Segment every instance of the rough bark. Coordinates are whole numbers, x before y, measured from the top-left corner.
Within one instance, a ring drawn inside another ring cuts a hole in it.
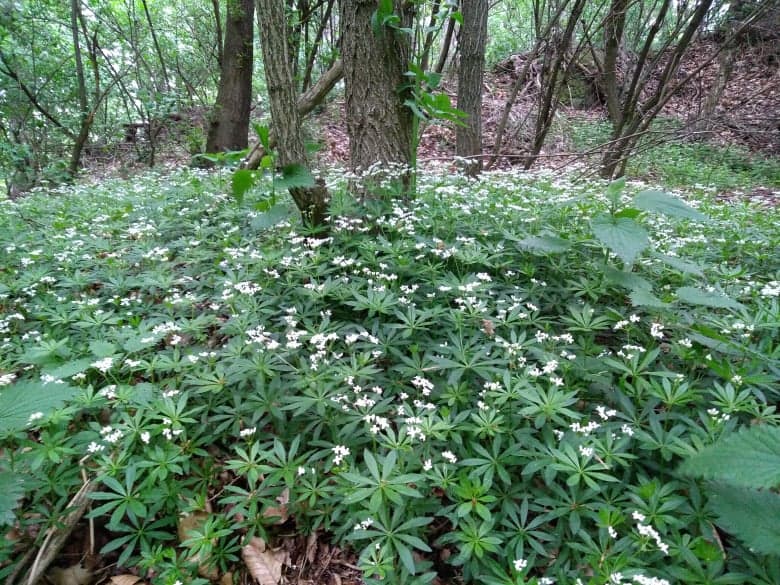
[[[410,175],[405,171],[411,163],[412,149],[412,112],[404,103],[410,96],[409,90],[404,89],[410,53],[410,40],[408,34],[391,25],[384,25],[375,32],[372,26],[372,17],[377,10],[377,0],[341,0],[342,56],[344,63],[345,95],[345,109],[350,147],[350,161],[352,170],[360,174],[373,167],[402,169],[400,188],[405,196],[410,184]],[[408,26],[410,19],[410,3],[395,0],[395,14],[401,18],[400,27]],[[359,194],[363,198],[372,198],[372,193],[362,189]]]
[[[469,160],[464,166],[464,173],[474,177],[482,170],[482,127],[481,118],[482,92],[489,0],[470,0],[463,3],[463,24],[460,43],[461,58],[458,73],[458,108],[469,116],[463,125],[459,125],[456,131],[456,154]]]
[[[254,0],[228,0],[225,28],[223,59],[217,98],[210,121],[206,147],[207,152],[219,152],[245,149],[248,144],[248,136],[251,100],[253,57],[253,26]]]
[[[275,127],[285,129],[277,135],[277,152],[279,166],[300,165],[307,167],[306,151],[301,128],[301,117],[297,107],[297,90],[290,57],[290,49],[286,35],[284,0],[257,0],[258,8],[258,21],[272,121]],[[302,215],[305,223],[315,227],[324,223],[327,210],[328,192],[323,182],[318,182],[314,186],[290,188],[290,193]]]
[[[604,81],[603,85],[606,98],[608,115],[613,124],[619,124],[621,115],[620,100],[620,88],[618,74],[619,54],[625,28],[626,14],[630,0],[612,0],[609,12],[605,20],[604,32],[605,40],[605,52],[603,68]]]

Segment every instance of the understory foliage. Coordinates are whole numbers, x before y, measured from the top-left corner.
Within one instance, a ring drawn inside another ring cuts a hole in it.
[[[234,201],[228,177],[189,172],[37,193],[17,202],[0,201],[0,522],[11,537],[0,539],[0,577],[4,578],[59,518],[87,475],[98,482],[89,514],[110,537],[101,554],[160,583],[197,583],[199,564],[220,574],[240,566],[240,549],[251,537],[319,531],[356,551],[367,583],[428,583],[436,573],[448,582],[499,584],[779,583],[780,557],[753,552],[720,519],[708,485],[678,469],[681,462],[750,424],[777,435],[778,319],[780,225],[776,212],[741,203],[723,206],[686,193],[687,206],[637,184],[609,185],[544,174],[493,173],[472,181],[443,171],[419,175],[417,200],[362,209],[348,199],[339,180],[329,186],[336,195],[329,237],[314,237],[283,213],[267,216],[273,188],[264,182]],[[177,520],[187,514],[204,518],[182,539],[177,538]]]

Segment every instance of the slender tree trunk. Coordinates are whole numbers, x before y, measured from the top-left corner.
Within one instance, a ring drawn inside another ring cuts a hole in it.
[[[296,104],[299,116],[303,118],[322,102],[338,81],[342,79],[343,75],[343,62],[339,59],[333,64],[329,70],[322,75],[314,86],[298,97]],[[247,157],[242,167],[246,169],[257,169],[266,153],[262,144],[258,142],[253,148]],[[275,147],[277,142],[276,132],[272,129],[269,139],[270,147]]]
[[[79,169],[82,151],[88,139],[90,130],[94,117],[89,110],[85,73],[81,49],[79,27],[78,23],[80,12],[80,0],[71,0],[71,8],[70,21],[76,67],[77,86],[80,120],[80,127],[73,144],[68,168],[68,173],[71,178],[75,177]]]
[[[223,59],[217,98],[211,117],[206,146],[207,152],[220,152],[247,148],[251,103],[253,57],[253,26],[254,0],[228,0]]]
[[[313,44],[308,56],[304,73],[302,85],[302,90],[306,91],[309,87],[311,83],[313,67],[319,50],[319,47],[328,24],[335,0],[327,0],[326,8],[318,27]]]
[[[434,69],[435,72],[441,74],[445,67],[449,55],[455,28],[456,22],[454,18],[450,17],[447,22],[444,36],[435,68]]]
[[[221,12],[219,2],[219,0],[212,0],[212,5],[215,21],[215,40],[217,55],[217,62],[220,68],[222,67],[224,58],[223,49],[223,42],[222,25]]]
[[[458,156],[469,159],[464,168],[465,173],[474,177],[482,170],[482,125],[481,120],[482,92],[489,0],[468,0],[462,5],[463,23],[460,43],[461,59],[458,74],[458,108],[468,115],[464,125],[456,127],[456,152]]]
[[[151,17],[146,0],[142,0],[142,5],[152,38],[153,44],[160,64],[164,85],[163,89],[167,92],[170,88],[170,82],[167,69],[162,51],[160,47],[154,24]]]
[[[301,165],[307,168],[306,151],[301,128],[301,117],[297,107],[297,90],[290,57],[290,47],[285,35],[286,31],[284,0],[258,0],[258,21],[272,121],[275,126],[285,130],[277,134],[278,163],[282,166]],[[324,223],[327,210],[328,193],[323,181],[312,186],[290,188],[290,192],[306,224],[317,226]]]
[[[619,124],[621,115],[620,100],[620,85],[618,71],[620,47],[622,43],[629,0],[613,0],[606,18],[604,30],[605,42],[605,53],[603,69],[604,75],[603,85],[606,97],[608,115],[613,124]]]
[[[378,165],[391,172],[402,173],[399,187],[406,195],[412,180],[408,170],[412,160],[413,113],[404,103],[411,94],[401,88],[408,83],[406,76],[410,54],[410,42],[407,34],[385,24],[375,31],[372,26],[372,19],[378,8],[377,0],[341,0],[342,54],[344,65],[346,121],[350,144],[350,158],[352,170],[359,174]],[[409,3],[395,0],[395,14],[401,18],[400,27],[408,26],[410,20]],[[359,196],[370,198],[375,195],[363,189]]]

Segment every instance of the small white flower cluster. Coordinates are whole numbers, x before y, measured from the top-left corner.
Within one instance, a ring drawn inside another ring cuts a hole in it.
[[[513,561],[513,564],[515,571],[521,572],[525,570],[528,564],[527,560],[522,558],[518,558]]]
[[[371,517],[369,517],[364,520],[358,523],[354,526],[354,530],[366,530],[373,525],[374,521]]]
[[[242,429],[241,429],[239,433],[240,437],[244,438],[253,436],[256,432],[256,427],[250,427]]]
[[[664,338],[664,334],[663,331],[665,327],[662,323],[655,322],[651,324],[651,328],[650,335],[654,338],[659,339],[659,340]]]
[[[98,369],[102,373],[106,373],[113,367],[114,361],[112,357],[107,357],[96,361],[90,364],[92,368]]]
[[[448,461],[449,463],[453,464],[457,463],[457,458],[451,451],[447,450],[447,451],[442,452],[442,457]]]
[[[769,298],[776,298],[780,296],[780,281],[770,281],[764,285],[760,292],[761,296]]]
[[[615,331],[622,329],[632,323],[639,322],[641,319],[637,314],[632,314],[628,320],[621,320],[617,321],[613,327]]]
[[[270,350],[272,351],[280,347],[280,343],[273,338],[270,333],[266,332],[265,327],[261,325],[253,329],[246,331],[247,338],[246,345],[254,343],[260,346],[262,350]]]
[[[649,524],[643,524],[646,519],[645,515],[635,510],[632,514],[632,518],[637,522],[637,530],[641,536],[650,538],[655,541],[657,546],[665,555],[669,555],[669,545],[663,542],[658,532]]]
[[[109,425],[108,425],[101,428],[100,433],[102,440],[108,443],[113,444],[119,441],[122,437],[123,433],[120,429],[116,429]]]
[[[331,449],[334,454],[333,460],[333,464],[337,466],[341,464],[344,458],[350,455],[350,450],[348,447],[341,445],[336,445]]]
[[[16,374],[12,373],[6,373],[8,374],[4,374],[0,375],[0,386],[4,386],[9,385],[16,379]]]

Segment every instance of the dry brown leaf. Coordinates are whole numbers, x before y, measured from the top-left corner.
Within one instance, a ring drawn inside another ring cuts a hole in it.
[[[318,543],[318,536],[317,532],[312,532],[307,538],[305,556],[306,559],[309,564],[313,564],[316,558],[317,547]]]
[[[88,585],[92,580],[94,573],[90,570],[85,568],[79,563],[66,568],[53,567],[47,576],[51,583],[55,585]]]
[[[283,566],[289,563],[289,552],[279,549],[273,550],[267,548],[265,541],[261,538],[255,536],[250,543],[242,548],[242,557],[247,568],[254,579],[261,585],[277,585],[281,579]]]
[[[143,580],[139,577],[131,574],[125,574],[121,575],[117,575],[113,576],[108,580],[111,585],[135,585]]]
[[[289,518],[287,505],[289,502],[289,488],[285,488],[284,490],[275,500],[280,504],[277,506],[270,506],[265,509],[261,515],[265,518],[276,518],[275,525],[284,524]]]
[[[233,585],[233,573],[229,571],[229,572],[225,573],[220,577],[219,582],[220,585]]]

